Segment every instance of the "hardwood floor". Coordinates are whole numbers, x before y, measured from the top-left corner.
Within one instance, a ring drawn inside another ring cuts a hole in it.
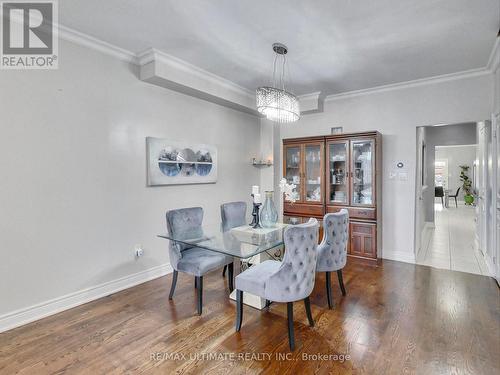
[[[372,374],[500,374],[500,295],[498,287],[492,279],[482,276],[390,261],[384,261],[379,267],[367,266],[354,259],[350,259],[343,275],[348,295],[342,298],[336,277],[332,279],[335,308],[328,311],[324,275],[319,273],[311,300],[312,313],[316,324],[312,329],[308,325],[303,302],[294,305],[296,351],[289,353],[286,320],[286,304],[272,304],[269,311],[261,311],[245,306],[241,332],[235,333],[235,303],[228,299],[227,283],[219,270],[205,277],[203,316],[196,316],[196,297],[193,278],[180,273],[173,301],[167,300],[172,274],[10,331],[0,334],[0,374],[91,373],[95,374],[170,373],[252,374],[256,373],[327,374],[361,373]],[[350,355],[349,360],[342,361],[325,358],[307,360],[302,356],[307,355]],[[228,358],[232,354],[261,356],[253,359]],[[200,358],[202,353],[221,356],[215,359]],[[177,358],[167,358],[168,353],[177,354]]]

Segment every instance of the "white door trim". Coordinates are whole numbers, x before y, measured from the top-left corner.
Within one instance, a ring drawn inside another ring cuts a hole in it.
[[[493,259],[492,260],[493,266],[491,272],[500,285],[500,175],[499,171],[500,167],[500,112],[492,114],[492,160],[493,164],[492,169],[492,176],[491,176],[493,184],[492,201],[493,209],[492,222],[490,227],[492,239],[491,239]]]

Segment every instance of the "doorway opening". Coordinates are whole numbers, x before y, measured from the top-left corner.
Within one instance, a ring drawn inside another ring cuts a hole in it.
[[[438,268],[484,275],[489,275],[488,268],[478,245],[479,229],[477,225],[477,179],[475,175],[478,161],[478,123],[464,123],[462,124],[424,127],[417,129],[418,176],[422,176],[419,184],[417,180],[416,219],[416,263]]]

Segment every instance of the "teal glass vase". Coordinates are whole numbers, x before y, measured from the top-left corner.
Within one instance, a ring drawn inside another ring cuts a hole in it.
[[[275,227],[278,221],[278,213],[273,200],[273,191],[265,191],[266,198],[263,207],[261,211],[260,220],[261,225],[265,228],[271,228]]]

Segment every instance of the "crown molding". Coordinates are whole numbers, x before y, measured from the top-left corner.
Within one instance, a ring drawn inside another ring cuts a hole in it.
[[[379,93],[394,90],[420,86],[469,78],[490,74],[499,68],[500,60],[500,37],[497,37],[489,57],[487,65],[485,67],[447,74],[402,82],[391,84],[378,86],[370,88],[339,93],[326,96],[324,101],[329,101],[348,98],[375,93]]]
[[[479,68],[465,71],[447,74],[419,79],[391,84],[378,86],[370,88],[350,91],[326,96],[325,101],[329,101],[354,97],[376,93],[380,93],[390,91],[439,83],[481,76],[491,74],[490,70],[486,68]]]
[[[311,93],[300,95],[298,96],[299,100],[317,100],[321,94],[321,91],[317,91]]]
[[[190,96],[230,108],[256,116],[260,116],[255,107],[255,94],[228,80],[208,72],[184,61],[154,49],[154,47],[138,54],[139,74],[139,79],[145,82]]]
[[[500,37],[497,37],[492,51],[489,57],[487,65],[487,69],[491,71],[491,72],[495,72],[498,68],[500,63]]]
[[[231,81],[202,69],[185,61],[155,49],[151,48],[137,54],[99,39],[59,24],[58,29],[59,38],[102,53],[120,60],[140,67],[142,76],[150,76],[143,80],[172,90],[248,113],[257,115],[254,105],[255,101],[255,93]],[[172,72],[171,76],[178,78],[169,82],[161,77],[154,77],[153,73],[159,65],[162,70]]]
[[[176,70],[181,71],[199,79],[202,79],[210,82],[210,83],[244,96],[250,98],[253,102],[255,99],[255,94],[254,92],[235,83],[229,80],[214,74],[187,62],[178,58],[151,47],[144,51],[137,54],[136,59],[138,65],[143,66],[152,62],[157,62],[170,67]]]
[[[324,96],[322,96],[321,91],[315,92],[298,96],[300,107],[301,115],[305,115],[315,113],[323,112],[323,108]]]
[[[59,38],[97,51],[116,58],[122,61],[134,64],[137,64],[137,55],[131,51],[121,48],[109,43],[91,36],[75,30],[60,24],[56,27],[58,27]]]
[[[254,98],[255,93],[250,90],[222,77],[216,75],[178,58],[153,48],[149,48],[144,51],[137,54],[81,32],[59,24],[58,29],[60,38],[100,52],[116,58],[122,61],[141,66],[153,61],[160,61],[174,68],[191,74],[200,78],[206,79],[216,84],[250,97]]]
[[[58,25],[59,34],[60,38],[97,51],[131,64],[143,66],[153,62],[160,62],[164,65],[189,75],[199,80],[203,80],[243,98],[253,101],[255,96],[254,92],[231,81],[200,68],[176,57],[152,48],[146,50],[137,54],[104,41],[62,25]],[[324,96],[319,92],[310,93],[299,96],[299,100],[305,104],[305,110],[302,114],[316,113],[322,111],[323,102],[401,89],[481,76],[494,72],[500,66],[500,38],[497,37],[486,67],[453,73],[379,86]],[[315,101],[318,103],[314,109],[311,103]],[[248,112],[247,107],[244,112]]]

